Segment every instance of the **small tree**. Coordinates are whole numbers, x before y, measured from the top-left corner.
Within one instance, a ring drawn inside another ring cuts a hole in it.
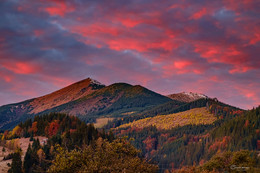
[[[10,169],[9,168],[8,173],[20,173],[24,172],[22,170],[22,165],[21,154],[21,150],[17,150],[13,155],[12,164],[11,162]]]

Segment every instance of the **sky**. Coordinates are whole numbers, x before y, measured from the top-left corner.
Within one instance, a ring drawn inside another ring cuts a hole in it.
[[[117,82],[125,82],[135,85],[139,84],[154,91],[165,95],[184,91],[202,93],[212,97],[216,97],[221,101],[245,109],[250,109],[260,104],[260,0],[254,0],[154,0],[28,0],[0,0],[0,105],[17,102],[44,95],[83,79],[90,77],[108,85]]]

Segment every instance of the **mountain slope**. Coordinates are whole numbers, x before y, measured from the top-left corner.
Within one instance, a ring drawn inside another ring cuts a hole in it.
[[[138,86],[133,86],[129,84],[123,83],[116,83],[96,91],[91,94],[69,103],[56,107],[45,112],[64,112],[69,114],[78,115],[99,116],[111,114],[114,116],[118,116],[122,115],[121,113],[133,112],[137,112],[141,110],[171,101],[170,99],[166,97],[149,90],[141,86],[137,85]]]
[[[28,113],[33,113],[33,114],[41,112],[45,110],[53,108],[61,105],[78,99],[88,95],[92,93],[96,90],[104,87],[106,86],[90,78],[86,79],[78,82],[64,88],[52,93],[38,98],[33,100],[30,104],[31,105],[33,109]]]

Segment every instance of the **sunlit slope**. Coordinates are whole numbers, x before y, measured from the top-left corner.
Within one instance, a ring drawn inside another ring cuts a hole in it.
[[[74,115],[78,115],[88,117],[93,117],[93,116],[97,117],[105,115],[121,115],[121,113],[132,112],[130,111],[136,112],[140,110],[143,110],[172,101],[171,99],[167,97],[154,92],[143,87],[139,85],[134,86],[126,83],[116,83],[96,91],[89,95],[81,98],[77,100],[64,104],[53,109],[48,110],[44,113],[53,112],[61,112],[70,114]]]
[[[147,127],[152,125],[157,127],[159,129],[170,129],[177,126],[182,126],[190,124],[196,125],[201,124],[210,124],[217,120],[217,119],[213,114],[209,113],[205,107],[201,107],[203,108],[196,108],[186,111],[183,112],[166,115],[159,115],[154,117],[150,117],[132,122],[130,123],[119,126],[118,128],[124,128],[131,127],[142,128]]]

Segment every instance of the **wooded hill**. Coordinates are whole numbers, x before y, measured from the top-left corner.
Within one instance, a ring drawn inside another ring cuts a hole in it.
[[[30,137],[33,143],[29,144],[23,162],[21,158],[21,151],[18,144],[16,147],[15,152],[7,156],[6,159],[12,159],[10,166],[9,172],[14,173],[20,173],[24,172],[28,173],[37,172],[49,172],[53,173],[62,172],[121,172],[125,170],[132,171],[138,170],[141,172],[156,172],[157,166],[149,163],[139,155],[139,151],[134,148],[129,142],[123,139],[115,139],[113,134],[98,130],[94,128],[93,124],[85,124],[76,117],[58,113],[47,114],[49,115],[37,116],[32,120],[30,119],[18,125],[11,131],[6,131],[2,134],[0,134],[1,139],[0,143],[5,147],[9,147],[6,144],[18,138],[25,137]],[[48,136],[46,143],[40,144],[39,139],[33,139],[39,136]]]
[[[185,166],[202,165],[220,153],[231,151],[233,152],[243,150],[248,150],[252,159],[254,160],[254,168],[259,164],[259,156],[257,156],[260,149],[260,133],[259,135],[260,127],[260,107],[249,111],[233,111],[233,116],[231,112],[227,114],[225,106],[222,111],[218,110],[219,114],[216,114],[216,121],[210,124],[192,124],[180,126],[175,126],[171,129],[167,128],[157,128],[158,126],[155,121],[153,126],[147,127],[144,122],[144,127],[131,125],[121,126],[114,130],[118,136],[126,136],[133,141],[131,143],[139,149],[141,149],[143,154],[147,157],[158,163],[161,171],[183,168]],[[221,172],[225,168],[220,166],[219,168],[215,168]],[[143,120],[138,120],[138,121],[132,123],[134,124]],[[220,114],[224,111],[223,115]],[[156,116],[151,119],[158,117]]]

